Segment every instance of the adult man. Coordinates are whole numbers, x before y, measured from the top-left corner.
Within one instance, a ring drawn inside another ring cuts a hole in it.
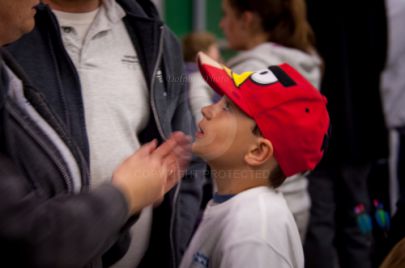
[[[47,1],[50,6],[59,11],[57,19],[48,6],[42,3],[37,7],[36,22],[37,26],[34,31],[8,48],[15,56],[33,80],[34,85],[41,91],[40,98],[45,98],[79,146],[78,153],[84,156],[85,162],[90,163],[91,172],[91,192],[103,187],[104,181],[110,181],[118,164],[143,143],[152,139],[169,140],[163,151],[172,153],[173,143],[183,145],[179,148],[187,147],[186,139],[179,133],[169,138],[173,130],[182,130],[189,134],[190,120],[181,84],[164,84],[168,76],[181,75],[182,67],[173,59],[178,53],[178,46],[172,35],[156,19],[153,6],[148,2],[121,1],[120,6],[114,1],[93,1]],[[150,260],[174,266],[190,237],[200,205],[200,188],[194,176],[190,175],[168,195],[163,202],[155,211],[152,226],[151,215],[144,211],[135,227],[135,242],[138,247],[130,250],[131,254],[124,265],[135,266],[143,256],[147,247],[149,250],[144,259],[144,265],[150,267],[161,265]],[[104,265],[110,265],[125,253],[125,236],[117,236],[109,243],[98,241],[103,248],[93,248],[94,258],[99,257],[99,252],[105,252],[113,242],[118,241],[103,257]],[[100,237],[106,235],[94,221],[82,223],[88,227],[98,228]],[[171,180],[167,188],[172,184],[178,173],[176,169],[168,168]],[[156,144],[150,144],[143,148],[146,154],[154,152]],[[169,158],[176,159],[187,150],[175,150]],[[67,13],[84,13],[84,19],[72,18]],[[78,249],[75,258],[81,259],[88,253]],[[134,166],[132,172],[140,177],[143,173],[143,169],[139,170]],[[63,262],[60,266],[77,267],[79,262],[69,265]],[[72,21],[77,20],[84,25],[67,25]],[[146,170],[160,169],[157,167],[151,168],[143,161]],[[122,174],[120,167],[113,175]],[[109,211],[99,211],[110,215],[114,210]],[[184,205],[193,208],[185,211]],[[170,56],[163,52],[171,50]],[[130,198],[134,194],[126,193]],[[142,240],[141,234],[146,234]]]

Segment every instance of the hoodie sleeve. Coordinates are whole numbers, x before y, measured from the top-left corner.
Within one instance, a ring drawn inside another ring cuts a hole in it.
[[[120,191],[110,184],[105,184],[90,192],[75,195],[67,194],[60,194],[50,199],[31,187],[27,179],[18,171],[13,163],[5,156],[0,153],[0,168],[1,172],[0,189],[0,250],[2,254],[2,266],[7,267],[65,267],[70,268],[83,267],[108,249],[118,238],[121,228],[128,218],[128,208],[124,197]]]
[[[263,55],[260,57],[258,57],[252,53],[246,52],[242,52],[237,56],[229,61],[228,63],[229,67],[233,69],[234,71],[238,73],[242,73],[248,71],[257,71],[266,68],[271,65],[281,64],[280,58],[276,57],[271,54],[267,55],[263,59]]]

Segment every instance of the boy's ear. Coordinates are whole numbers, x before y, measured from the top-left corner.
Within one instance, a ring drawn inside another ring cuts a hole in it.
[[[245,155],[244,159],[248,165],[253,166],[259,166],[263,164],[269,159],[273,156],[274,152],[272,143],[268,140],[262,137],[258,137],[257,140],[256,144],[252,145],[246,155]]]

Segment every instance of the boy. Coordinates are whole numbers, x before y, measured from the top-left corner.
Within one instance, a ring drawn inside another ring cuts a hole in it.
[[[302,247],[298,231],[293,218],[281,193],[275,190],[288,176],[314,169],[322,157],[328,139],[329,117],[326,108],[326,99],[296,71],[288,65],[272,66],[267,69],[256,72],[248,72],[237,75],[200,52],[198,57],[199,67],[204,78],[217,93],[225,96],[217,103],[202,109],[203,119],[200,124],[193,147],[194,153],[206,160],[210,166],[218,191],[207,207],[202,221],[185,254],[180,267],[272,267],[276,268],[289,267],[304,267]]]

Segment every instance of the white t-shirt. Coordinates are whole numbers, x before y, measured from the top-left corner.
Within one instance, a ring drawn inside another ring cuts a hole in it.
[[[58,19],[59,22],[62,29],[62,36],[66,37],[71,36],[76,39],[74,43],[78,43],[81,47],[82,46],[87,35],[88,31],[96,16],[100,9],[101,8],[97,8],[96,10],[88,12],[80,13],[74,13],[64,12],[56,10],[52,10]]]
[[[233,267],[248,268],[252,267],[257,268],[265,267],[278,268],[304,268],[303,249],[298,231],[292,215],[287,206],[282,194],[266,186],[250,189],[238,194],[225,202],[217,204],[210,201],[204,213],[203,219],[192,240],[182,260],[180,268],[196,267],[228,268]]]
[[[322,59],[315,53],[306,53],[300,50],[283,46],[272,42],[265,42],[251,49],[239,53],[227,62],[228,66],[235,72],[240,73],[247,71],[252,71],[264,69],[271,65],[276,65],[286,62],[292,66],[297,70],[313,85],[318,89],[321,82],[321,69]],[[308,183],[306,176],[300,174],[288,177],[278,189],[282,192],[287,202],[288,207],[292,212],[298,226],[302,241],[304,241],[309,221],[311,202],[309,194],[307,189]]]
[[[137,150],[140,146],[138,135],[145,127],[149,118],[149,93],[138,57],[122,19],[125,15],[125,11],[113,0],[103,0],[101,6],[95,11],[87,13],[70,13],[54,11],[60,25],[64,45],[78,72],[82,88],[82,93],[90,151],[91,186],[95,187],[107,181],[111,181],[113,173],[120,163]],[[137,222],[131,229],[133,239],[127,254],[113,267],[136,267],[143,256],[148,246],[150,235],[152,219],[152,206],[143,210]]]

